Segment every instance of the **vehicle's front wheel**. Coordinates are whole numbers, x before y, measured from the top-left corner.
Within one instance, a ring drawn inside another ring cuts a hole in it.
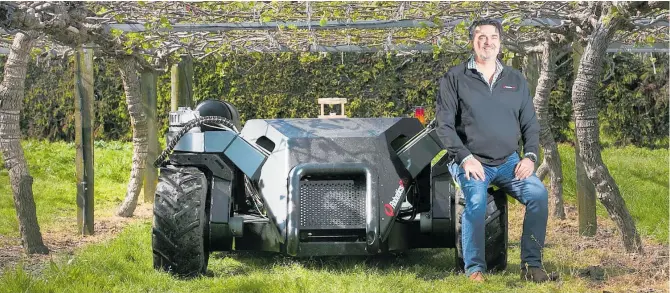
[[[160,270],[164,270],[176,275],[184,277],[192,277],[206,272],[209,254],[206,237],[207,225],[206,209],[208,182],[204,173],[195,167],[185,167],[168,166],[161,168],[159,180],[156,191],[154,205],[154,219],[152,237],[153,258],[154,268]]]

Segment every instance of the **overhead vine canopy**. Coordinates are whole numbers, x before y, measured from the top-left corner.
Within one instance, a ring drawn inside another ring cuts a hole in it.
[[[528,47],[537,43],[539,31],[561,33],[571,30],[587,36],[594,20],[589,2],[334,2],[275,1],[245,2],[161,2],[6,2],[0,4],[0,23],[6,28],[41,30],[51,36],[51,40],[67,46],[95,43],[100,51],[113,55],[134,55],[146,57],[145,66],[165,64],[166,57],[185,52],[196,57],[245,51],[274,52],[288,51],[307,52],[367,51],[372,50],[410,52],[417,50],[441,50],[461,52],[467,49],[467,27],[472,20],[483,16],[502,20],[506,33],[505,44],[510,48]],[[667,42],[668,6],[649,4],[652,8],[641,10],[630,16],[631,24],[628,30],[617,35],[615,41],[631,44]]]

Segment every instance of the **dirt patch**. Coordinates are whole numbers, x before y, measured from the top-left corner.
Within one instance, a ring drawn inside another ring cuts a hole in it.
[[[56,256],[64,253],[69,254],[73,253],[76,249],[86,244],[95,243],[110,239],[122,231],[123,228],[129,224],[144,219],[150,219],[152,216],[152,204],[143,203],[145,204],[138,204],[133,217],[129,218],[120,217],[115,215],[95,219],[94,231],[94,235],[89,235],[83,236],[79,234],[76,221],[69,222],[51,231],[42,231],[43,240],[50,251],[50,255],[26,255],[21,245],[21,239],[17,237],[9,237],[0,235],[0,273],[6,268],[14,268],[19,262],[23,263],[25,269],[31,271],[39,270],[40,265],[47,261],[55,258]]]
[[[652,240],[642,238],[644,253],[628,253],[624,250],[621,236],[614,222],[610,218],[597,217],[597,231],[594,237],[579,236],[578,211],[574,206],[567,205],[565,209],[566,215],[566,220],[549,219],[545,247],[553,260],[552,264],[545,264],[547,270],[558,271],[563,277],[567,275],[587,281],[596,290],[600,292],[666,292],[668,285],[670,263],[668,253],[669,247]],[[524,208],[522,204],[512,204],[509,209],[510,213],[509,218],[510,223],[509,238],[511,243],[519,241],[522,227]],[[510,255],[508,259],[512,260],[519,255]]]

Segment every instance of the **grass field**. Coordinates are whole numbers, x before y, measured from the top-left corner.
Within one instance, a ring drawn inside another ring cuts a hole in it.
[[[561,283],[538,285],[521,282],[516,273],[501,274],[489,277],[490,282],[482,286],[471,283],[460,274],[453,274],[453,254],[449,249],[416,251],[399,258],[394,257],[371,259],[351,257],[343,258],[317,258],[298,260],[279,256],[267,255],[260,257],[256,254],[236,253],[226,258],[221,252],[210,258],[211,276],[189,280],[179,280],[153,270],[151,262],[150,235],[150,224],[146,222],[129,227],[116,239],[108,243],[91,245],[74,256],[66,256],[52,263],[42,272],[40,277],[31,276],[29,272],[17,270],[7,272],[0,280],[0,292],[18,292],[28,289],[32,292],[199,292],[471,292],[483,290],[494,292],[514,290],[518,292],[559,292],[568,289],[573,292],[589,292],[588,283],[579,279],[570,278]],[[518,273],[518,260],[513,268]],[[511,253],[518,255],[518,248]]]
[[[510,208],[510,237],[509,266],[507,272],[488,276],[487,284],[479,285],[470,283],[462,274],[454,272],[453,249],[429,249],[412,251],[397,257],[360,257],[295,259],[271,254],[255,253],[214,253],[210,259],[208,276],[190,280],[180,280],[152,269],[150,226],[150,218],[140,218],[126,228],[114,239],[80,247],[73,253],[59,253],[38,267],[19,265],[6,268],[0,276],[0,292],[341,292],[612,292],[629,291],[659,292],[667,288],[667,269],[654,277],[655,265],[667,268],[668,218],[668,150],[648,150],[636,148],[604,149],[603,155],[647,244],[647,251],[666,251],[664,255],[646,255],[643,262],[634,255],[626,255],[622,251],[619,237],[602,206],[598,207],[601,225],[597,239],[584,239],[576,235],[576,216],[573,209],[568,211],[569,219],[565,221],[550,220],[548,243],[544,253],[547,269],[561,273],[561,281],[538,285],[519,281],[519,247],[518,238],[522,207],[517,204]],[[63,226],[71,227],[76,218],[74,179],[74,148],[71,144],[28,141],[24,143],[32,174],[35,178],[34,188],[39,218],[43,231],[59,230],[70,231]],[[123,198],[130,164],[130,143],[96,143],[96,219],[110,216]],[[13,204],[6,171],[0,171],[0,236],[18,237]],[[574,155],[570,146],[561,145],[560,150],[565,174],[564,189],[567,203],[574,203]],[[603,274],[594,277],[584,273],[591,266]]]
[[[637,223],[637,227],[641,234],[648,236],[662,243],[668,244],[669,194],[669,158],[667,149],[652,150],[633,147],[607,148],[603,150],[602,157],[610,173],[615,180],[630,212]],[[561,158],[564,177],[564,196],[567,202],[576,203],[576,190],[575,159],[574,148],[568,145],[559,145],[559,151]],[[607,217],[607,210],[598,201],[597,206],[598,215]]]
[[[33,190],[37,211],[38,221],[42,230],[52,230],[62,228],[64,223],[76,222],[76,193],[75,150],[74,144],[70,143],[56,142],[52,143],[32,141],[26,141],[22,144],[29,166],[30,175],[34,177]],[[119,204],[124,197],[131,165],[132,147],[131,143],[109,142],[96,142],[94,153],[94,176],[95,216],[107,216],[113,213],[113,208]],[[0,235],[15,237],[19,236],[18,226],[7,169],[0,168]]]

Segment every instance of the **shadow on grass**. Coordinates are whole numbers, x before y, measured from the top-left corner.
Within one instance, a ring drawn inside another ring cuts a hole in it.
[[[228,258],[240,263],[240,265],[221,270],[217,269],[207,271],[207,277],[220,277],[249,274],[255,271],[270,271],[277,267],[290,267],[296,265],[311,271],[322,271],[343,275],[359,273],[363,271],[367,274],[392,275],[400,271],[416,275],[417,278],[426,281],[437,281],[452,277],[464,276],[463,272],[455,264],[454,249],[439,248],[435,249],[417,249],[393,255],[389,254],[370,256],[334,256],[297,258],[281,255],[276,253],[236,251],[232,252],[218,252],[211,255],[210,259],[223,259]],[[632,273],[634,269],[622,267],[615,264],[601,266],[579,267],[546,261],[543,268],[549,273],[555,273],[558,277],[557,282],[563,282],[566,277],[573,278],[578,278],[597,286],[601,284],[610,278]],[[529,282],[520,280],[520,263],[518,254],[509,254],[508,259],[508,265],[505,271],[491,273],[495,275],[511,276],[505,278],[505,286],[509,288],[520,288],[526,286]],[[510,249],[514,248],[518,251],[519,242],[510,242]]]
[[[663,180],[658,178],[644,173],[637,170],[633,168],[627,170],[627,172],[630,176],[635,177],[642,181],[647,182],[649,182],[661,188],[667,188],[668,186],[668,181]],[[667,173],[665,177],[667,178]]]
[[[381,275],[392,274],[400,270],[411,273],[415,273],[418,277],[428,280],[435,280],[459,273],[458,269],[455,264],[454,249],[441,249],[418,249],[396,254],[388,254],[369,256],[336,256],[304,257],[300,258],[265,252],[244,252],[240,251],[228,252],[219,252],[212,254],[209,258],[216,259],[231,258],[243,264],[232,271],[225,272],[228,274],[243,274],[255,270],[269,270],[276,266],[287,267],[294,265],[298,265],[306,269],[316,271],[326,271],[338,274],[350,274],[364,270],[369,273],[375,273]],[[209,271],[210,276],[220,275],[220,273]]]
[[[621,265],[613,263],[608,265],[600,266],[580,266],[568,265],[545,260],[543,264],[545,271],[549,274],[554,273],[558,275],[558,281],[561,282],[567,277],[575,278],[579,278],[596,286],[601,284],[611,278],[633,273],[635,272],[635,269],[626,267],[621,267]],[[520,260],[518,255],[508,255],[508,266],[505,272],[513,275],[520,276],[521,267],[520,266]],[[517,241],[513,242],[509,242],[508,247],[517,251],[520,246],[520,242]],[[550,248],[555,247],[555,244],[549,243],[544,248]],[[524,282],[519,280],[522,284]]]

